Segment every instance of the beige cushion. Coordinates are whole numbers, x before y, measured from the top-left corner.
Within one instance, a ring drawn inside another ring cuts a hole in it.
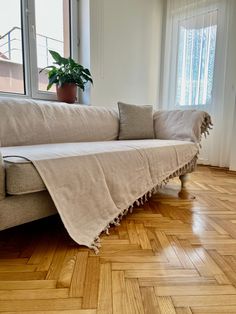
[[[47,101],[41,101],[29,99],[22,99],[2,98],[0,101],[0,146],[4,147],[11,146],[36,145],[37,144],[81,142],[102,141],[113,140],[117,139],[119,125],[118,114],[115,110],[93,106],[79,105],[71,105],[63,103],[55,103]]]
[[[11,195],[17,195],[24,194],[46,190],[46,188],[42,180],[33,164],[29,161],[27,161],[19,157],[10,157],[8,158],[4,158],[4,162],[6,174],[6,192]]]
[[[55,206],[48,192],[46,191],[24,195],[8,196],[4,200],[0,201],[0,230],[2,230],[18,225],[49,216],[57,213]]]
[[[119,140],[144,139],[154,139],[153,116],[153,110],[152,106],[148,105],[140,106],[127,104],[119,102],[118,104],[120,121],[119,134]]]

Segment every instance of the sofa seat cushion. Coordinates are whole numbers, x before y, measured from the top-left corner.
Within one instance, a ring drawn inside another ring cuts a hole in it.
[[[5,157],[4,162],[6,174],[6,192],[11,195],[18,195],[31,193],[46,190],[46,188],[41,178],[36,169],[32,163],[20,157]]]
[[[159,156],[158,152],[166,151],[169,159],[175,157],[177,147],[181,145],[181,151],[190,162],[193,157],[193,149],[196,154],[198,150],[195,144],[191,142],[172,140],[127,140],[125,141],[86,142],[80,143],[71,143],[49,144],[26,146],[18,146],[1,148],[6,170],[6,185],[7,193],[13,195],[36,192],[45,190],[46,188],[34,165],[28,160],[21,157],[26,156],[32,160],[49,160],[74,156],[79,156],[107,154],[111,154],[115,152],[124,153],[133,149],[142,150],[144,154],[150,149],[155,149],[158,157]],[[162,160],[156,160],[157,164],[161,164]]]
[[[134,203],[145,200],[150,193],[154,193],[161,185],[169,179],[192,170],[196,162],[198,151],[198,146],[192,142],[160,140],[128,140],[121,141],[53,144],[2,148],[3,159],[6,155],[22,156],[32,161],[40,174],[67,230],[72,239],[78,244],[86,246],[98,252],[98,237],[103,230],[107,230],[111,224],[119,222],[120,217],[127,213]]]

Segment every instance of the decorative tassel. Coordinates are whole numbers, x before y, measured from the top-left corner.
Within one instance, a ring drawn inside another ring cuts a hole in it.
[[[99,245],[101,242],[100,237],[96,237],[94,241],[96,244],[97,245]]]
[[[98,255],[99,251],[99,250],[96,244],[94,243],[93,242],[91,246],[88,247],[93,250],[96,255]]]
[[[130,210],[131,206],[127,209],[125,209],[124,214],[125,215],[127,215]]]
[[[115,226],[119,226],[120,224],[120,219],[119,218],[115,218],[114,220],[114,224]]]

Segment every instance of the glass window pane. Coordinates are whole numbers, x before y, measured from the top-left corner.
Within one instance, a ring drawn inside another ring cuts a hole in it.
[[[0,92],[8,92],[24,94],[24,82],[23,59],[22,47],[21,16],[21,0],[9,0],[4,2],[3,8],[0,11]]]
[[[69,0],[35,0],[36,31],[36,37],[37,59],[38,71],[47,66],[52,65],[53,61],[49,52],[50,49],[56,51],[65,57],[70,57],[70,39]],[[46,91],[48,80],[47,72],[44,71],[38,75],[38,89],[41,91]],[[55,92],[55,86],[53,86],[50,91]]]
[[[177,90],[176,101],[178,106],[186,106],[207,105],[211,103],[212,98],[212,94],[214,71],[215,55],[217,32],[217,10],[184,20],[179,23],[178,59],[177,70]]]

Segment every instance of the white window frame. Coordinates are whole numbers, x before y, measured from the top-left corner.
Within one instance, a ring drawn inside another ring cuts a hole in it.
[[[182,10],[181,10],[173,15],[172,20],[172,26],[174,31],[173,32],[172,43],[172,47],[174,47],[175,48],[170,51],[172,51],[171,62],[172,62],[171,67],[174,71],[173,75],[170,75],[170,84],[172,91],[170,101],[175,105],[173,106],[177,109],[203,109],[204,107],[204,111],[210,105],[206,104],[200,104],[192,106],[185,105],[179,105],[176,103],[177,93],[177,74],[179,46],[179,22],[187,18],[193,18],[196,16],[202,15],[207,13],[208,12],[216,11],[218,12],[219,7],[215,4],[212,4],[214,5],[200,7],[200,8],[196,9],[194,16],[192,13],[188,15],[182,13]],[[218,36],[218,28],[217,26],[217,31],[216,46],[217,48]],[[213,79],[213,87],[214,85],[214,77]],[[213,101],[213,97],[212,96],[211,102]],[[214,73],[215,71],[215,65],[214,67]],[[216,55],[215,58],[216,60]]]
[[[181,7],[174,11],[170,11],[169,7],[168,7],[164,32],[163,50],[162,53],[164,62],[163,62],[161,75],[162,79],[162,88],[160,96],[160,101],[162,109],[175,110],[173,109],[183,110],[190,109],[188,110],[196,109],[208,111],[217,105],[218,106],[217,98],[221,80],[220,78],[224,73],[220,74],[222,70],[221,62],[217,60],[225,60],[225,51],[227,43],[225,33],[228,30],[224,18],[225,14],[225,6],[224,1],[216,0],[207,5],[202,0],[202,5],[195,9],[195,14],[202,14],[208,11],[218,10],[217,25],[217,33],[216,46],[215,63],[212,95],[212,104],[207,105],[185,106],[180,106],[176,105],[176,86],[177,82],[178,38],[178,28],[176,28],[179,19],[188,17],[186,14],[186,7]],[[190,12],[189,17],[193,16],[190,4],[188,12]],[[166,6],[170,6],[170,2],[168,1]]]
[[[0,97],[12,97],[29,98],[47,100],[56,100],[56,93],[44,91],[40,91],[38,88],[38,75],[37,58],[37,54],[35,26],[35,0],[21,0],[22,33],[23,66],[23,77],[24,81],[25,93],[23,94],[17,93],[13,93],[0,91]],[[79,45],[78,30],[78,0],[70,0],[70,53],[72,58],[78,61],[78,49]]]

